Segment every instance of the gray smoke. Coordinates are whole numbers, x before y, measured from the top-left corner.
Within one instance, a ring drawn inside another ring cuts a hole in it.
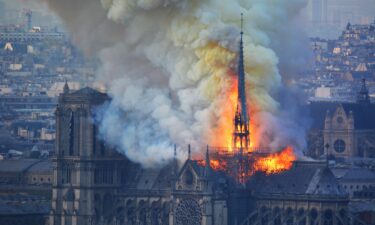
[[[305,144],[304,139],[305,126],[295,121],[296,110],[289,110],[281,107],[283,83],[288,83],[304,60],[301,48],[304,44],[304,37],[298,24],[299,12],[306,4],[305,0],[127,0],[69,0],[65,1],[49,0],[48,5],[57,12],[71,32],[77,45],[81,47],[89,54],[97,54],[102,63],[97,79],[104,82],[113,101],[102,110],[101,133],[103,139],[114,145],[128,157],[146,167],[157,166],[169,160],[173,154],[173,143],[186,147],[188,143],[197,147],[192,150],[199,153],[199,146],[207,144],[215,145],[225,143],[218,131],[227,118],[225,116],[228,106],[228,94],[233,84],[239,34],[240,12],[244,13],[244,39],[247,88],[254,127],[253,133],[256,144],[277,149],[286,145],[292,145],[297,149],[303,149]]]

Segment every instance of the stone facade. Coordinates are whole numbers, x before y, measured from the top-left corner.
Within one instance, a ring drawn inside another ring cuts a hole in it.
[[[329,172],[323,173],[323,169],[319,166],[313,169],[307,169],[303,166],[297,167],[289,172],[280,174],[279,178],[262,174],[252,177],[248,184],[239,184],[223,172],[213,170],[210,166],[209,159],[210,155],[207,148],[205,164],[191,159],[190,154],[186,161],[179,165],[176,158],[162,168],[146,169],[137,164],[131,162],[108,147],[98,138],[98,131],[93,119],[95,115],[94,109],[109,99],[106,95],[89,88],[84,88],[71,94],[67,86],[64,92],[60,97],[56,112],[57,132],[56,154],[53,160],[53,184],[52,207],[49,220],[51,225],[186,225],[235,225],[246,224],[265,207],[270,210],[279,209],[284,219],[289,213],[288,208],[297,209],[303,208],[307,212],[316,209],[319,216],[326,210],[336,207],[332,214],[337,215],[337,209],[347,209],[347,196],[338,190],[337,182]],[[300,189],[289,189],[293,192],[280,191],[279,185],[287,185],[289,181],[297,176],[301,177],[295,181]],[[319,192],[319,182],[328,181],[334,188],[324,192]],[[254,222],[248,224],[262,224],[259,215]],[[278,180],[283,184],[272,183]],[[304,188],[305,183],[311,188]]]
[[[78,225],[93,224],[93,221],[109,221],[112,217],[110,208],[113,204],[114,195],[118,192],[121,187],[122,177],[121,177],[124,165],[124,158],[110,149],[98,139],[98,128],[93,124],[94,109],[109,99],[106,95],[89,88],[85,88],[73,93],[69,93],[69,89],[66,87],[63,94],[59,98],[59,103],[56,110],[56,124],[57,128],[56,153],[53,159],[53,175],[52,206],[50,222],[54,225]],[[105,203],[106,207],[101,207],[101,202]]]

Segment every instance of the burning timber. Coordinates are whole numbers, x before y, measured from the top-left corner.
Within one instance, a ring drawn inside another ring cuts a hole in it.
[[[270,149],[262,148],[254,148],[246,149],[245,153],[242,149],[224,148],[212,147],[211,149],[212,153],[209,153],[209,150],[207,146],[206,160],[197,160],[199,165],[206,166],[206,162],[210,161],[210,167],[214,170],[223,172],[235,179],[238,183],[245,184],[249,177],[257,172],[261,172],[267,175],[269,175],[282,172],[291,168],[296,158],[293,151],[290,147],[278,152],[272,153]]]

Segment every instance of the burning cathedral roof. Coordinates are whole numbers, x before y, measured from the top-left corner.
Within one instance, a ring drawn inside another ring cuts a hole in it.
[[[315,195],[313,196],[327,197],[346,198],[347,194],[343,188],[340,185],[330,169],[325,166],[312,164],[307,162],[295,162],[294,166],[289,170],[279,173],[266,176],[264,173],[258,173],[251,177],[247,185],[248,188],[256,193],[264,195],[292,194],[295,195],[308,196]]]

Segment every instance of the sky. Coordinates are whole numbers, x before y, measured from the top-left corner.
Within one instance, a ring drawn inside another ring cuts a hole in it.
[[[325,38],[333,38],[337,37],[348,22],[354,23],[362,23],[362,24],[371,22],[375,20],[375,0],[305,0],[308,1],[307,6],[304,11],[300,12],[304,15],[305,20],[300,22],[305,23],[306,31],[309,36],[315,37],[317,36]],[[15,13],[16,10],[30,9],[38,13],[34,13],[34,22],[39,26],[56,26],[60,24],[58,18],[54,17],[52,12],[46,7],[41,7],[41,6],[38,0],[0,0],[5,4],[6,12],[0,19],[0,23],[4,24],[11,23],[22,23],[22,13]],[[313,5],[318,3],[321,1],[327,1],[327,20],[317,24],[312,22],[314,20]],[[8,20],[13,19],[12,22]]]

